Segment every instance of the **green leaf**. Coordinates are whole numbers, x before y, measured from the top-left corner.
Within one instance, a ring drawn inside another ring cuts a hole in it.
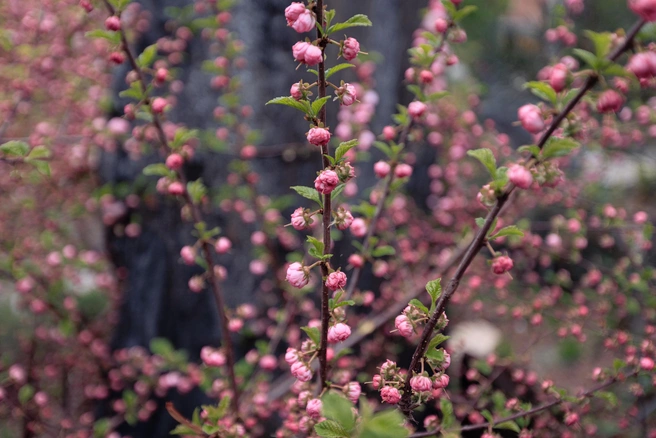
[[[151,164],[147,166],[143,169],[143,174],[149,176],[170,176],[172,172],[165,164],[161,163],[154,163],[156,164]]]
[[[321,341],[321,335],[318,328],[316,327],[311,327],[307,326],[301,328],[308,336],[317,346],[320,345]]]
[[[532,81],[525,84],[524,87],[530,89],[533,94],[538,97],[544,100],[550,101],[554,106],[557,102],[557,94],[555,90],[548,84],[544,82],[536,81]]]
[[[349,141],[340,143],[335,152],[335,161],[337,162],[341,160],[342,158],[347,152],[358,144],[358,140],[354,139]]]
[[[606,401],[610,406],[614,408],[618,405],[618,399],[616,395],[612,392],[606,391],[599,391],[595,393],[595,397],[597,397],[602,399]]]
[[[311,105],[311,110],[313,115],[318,115],[318,114],[325,104],[330,98],[330,96],[326,96],[326,97],[316,99]]]
[[[524,235],[523,231],[520,230],[517,226],[513,225],[502,228],[499,232],[488,238],[488,240],[492,240],[500,237],[509,236],[516,236],[523,237]]]
[[[411,305],[417,308],[427,314],[429,313],[429,309],[422,303],[417,299],[412,299],[411,301],[410,299],[409,305]]]
[[[600,64],[600,59],[594,54],[588,51],[582,50],[583,49],[574,48],[573,53],[588,64],[592,68],[597,71]]]
[[[352,430],[355,424],[355,417],[352,410],[353,404],[343,396],[334,392],[327,392],[322,398],[323,405],[322,410],[323,415],[327,418],[336,421],[348,431]]]
[[[34,166],[37,171],[41,174],[46,176],[50,176],[51,175],[50,166],[48,162],[39,160],[35,160],[30,162],[30,164]]]
[[[329,78],[336,73],[345,69],[352,68],[356,67],[353,64],[349,63],[341,63],[329,69],[325,72],[325,78],[327,79]]]
[[[496,174],[496,160],[491,150],[486,148],[471,150],[467,152],[468,155],[477,159],[486,167],[492,177],[494,178]]]
[[[30,151],[27,157],[28,160],[43,159],[48,158],[52,155],[51,154],[50,150],[46,147],[41,145],[42,146],[37,146]]]
[[[311,244],[312,244],[315,249],[321,254],[323,253],[324,249],[324,243],[320,241],[312,236],[307,236],[307,241]]]
[[[197,435],[196,431],[193,429],[187,426],[180,424],[179,424],[169,433],[172,435],[188,435],[193,436]]]
[[[611,47],[612,41],[612,34],[608,32],[600,33],[594,32],[590,30],[585,30],[584,33],[589,39],[593,41],[595,48],[595,53],[597,58],[604,58],[609,52]]]
[[[319,194],[315,188],[308,187],[304,186],[292,186],[291,189],[295,190],[298,194],[308,199],[312,200],[316,202],[320,205],[323,205]]]
[[[347,28],[359,26],[370,26],[373,24],[366,15],[361,14],[357,14],[344,22],[333,25],[329,27],[326,34],[330,34]]]
[[[493,428],[496,429],[502,429],[511,430],[517,433],[520,433],[521,431],[520,427],[513,421],[508,421],[500,423],[494,425]]]
[[[455,422],[455,418],[452,404],[449,400],[445,398],[440,398],[440,409],[443,415],[442,420],[442,428],[447,429],[451,427]]]
[[[542,151],[542,158],[547,159],[561,157],[568,155],[575,149],[581,145],[574,140],[569,138],[558,138],[552,137],[547,143],[544,147]]]
[[[135,81],[130,84],[130,88],[119,92],[119,97],[125,98],[129,98],[137,100],[140,100],[144,98],[144,92],[141,86],[140,81]]]
[[[392,158],[393,154],[392,150],[388,144],[380,141],[375,141],[374,143],[374,147],[375,147],[383,152],[388,158]]]
[[[164,338],[153,338],[150,342],[149,346],[152,353],[163,357],[169,355],[174,352],[174,348],[170,341]]]
[[[314,426],[315,431],[320,437],[333,438],[342,438],[340,437],[349,438],[350,436],[348,432],[344,427],[335,421],[331,420],[325,420],[319,423]]]
[[[154,60],[157,54],[157,45],[153,44],[145,48],[143,52],[138,56],[137,61],[137,65],[142,68],[146,67],[150,67]]]
[[[18,399],[20,403],[24,405],[25,404],[31,400],[35,393],[35,389],[30,385],[26,384],[19,389],[18,394]]]
[[[426,289],[430,296],[432,302],[432,306],[434,306],[441,293],[442,289],[441,284],[441,280],[440,278],[430,281],[426,285]]]
[[[469,15],[475,12],[478,8],[477,6],[473,5],[468,5],[456,11],[452,16],[453,21],[457,22],[460,21]]]
[[[405,438],[409,436],[409,432],[403,425],[405,420],[399,410],[391,409],[376,414],[370,418],[365,418],[363,421],[359,438]]]
[[[441,333],[437,333],[431,340],[427,348],[427,351],[431,351],[437,348],[440,344],[449,339],[449,336],[447,336]]]
[[[0,150],[4,155],[11,156],[24,157],[28,152],[30,148],[28,144],[22,141],[10,141],[0,145]]]
[[[98,29],[90,31],[85,33],[85,37],[90,38],[102,38],[106,40],[115,45],[118,45],[121,41],[121,36],[119,32],[110,31]]]
[[[300,101],[295,100],[292,96],[282,96],[282,97],[278,97],[271,100],[266,103],[266,105],[273,104],[283,105],[291,107],[296,109],[306,114],[311,114],[311,108],[309,102],[304,100]]]
[[[623,67],[619,64],[615,63],[609,63],[608,66],[604,67],[603,72],[604,74],[612,76],[630,77],[634,76]]]
[[[517,149],[519,153],[528,151],[527,152],[531,153],[534,157],[538,157],[540,153],[540,148],[536,145],[523,145]]]
[[[428,102],[434,102],[444,97],[449,95],[449,92],[445,91],[438,91],[440,92],[435,92],[428,95],[425,100]]]
[[[483,227],[485,223],[485,218],[479,217],[475,219],[475,221],[478,227]]]
[[[187,190],[193,202],[196,204],[200,203],[207,193],[207,189],[200,178],[195,181],[187,183]]]
[[[394,248],[391,246],[387,245],[383,245],[378,247],[373,250],[371,255],[374,257],[378,257],[389,256],[393,255],[396,253]]]

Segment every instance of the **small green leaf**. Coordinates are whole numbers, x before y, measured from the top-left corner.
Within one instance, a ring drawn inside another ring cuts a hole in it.
[[[0,145],[0,152],[7,156],[11,156],[24,157],[28,152],[30,148],[28,144],[22,141],[10,141]]]
[[[307,326],[301,328],[308,336],[317,346],[320,345],[321,341],[321,335],[318,328],[316,327],[311,327]]]
[[[331,420],[325,420],[319,423],[314,426],[315,431],[320,437],[329,438],[349,438],[350,436],[347,430],[344,429],[344,427],[335,421]]]
[[[356,67],[353,64],[349,63],[341,63],[325,71],[325,78],[327,79],[329,78],[336,73],[345,69],[352,68]]]
[[[18,392],[18,399],[20,403],[24,405],[25,404],[31,400],[35,393],[35,390],[31,385],[27,384],[23,386],[22,386]]]
[[[481,217],[479,217],[475,219],[475,221],[478,227],[483,227],[485,223],[485,219]]]
[[[335,152],[335,161],[337,162],[341,160],[342,158],[347,152],[358,144],[358,140],[354,139],[349,141],[340,143]]]
[[[313,103],[312,101],[311,107],[312,115],[316,116],[317,115],[318,115],[320,111],[328,100],[330,99],[330,95],[325,97],[316,99]]]
[[[45,176],[49,176],[51,175],[50,166],[48,162],[39,160],[35,160],[30,162],[39,173]]]
[[[312,236],[307,236],[307,241],[311,244],[312,244],[315,249],[321,254],[323,253],[324,247],[324,243],[320,241]]]
[[[580,146],[580,144],[574,140],[569,138],[558,138],[552,137],[547,143],[544,147],[542,151],[542,158],[547,159],[561,157],[569,155],[572,151]]]
[[[373,24],[366,15],[361,14],[357,14],[344,22],[333,25],[329,27],[326,34],[330,34],[347,28],[358,26],[370,26]]]
[[[378,247],[373,250],[371,255],[374,257],[378,257],[389,256],[393,255],[396,253],[394,248],[391,246],[387,245],[383,245]]]
[[[170,341],[164,338],[153,338],[150,342],[149,346],[152,353],[163,357],[171,354],[174,350],[174,348]]]
[[[600,59],[594,54],[588,51],[582,49],[574,48],[573,50],[574,54],[584,61],[592,68],[596,71],[599,67],[600,63]]]
[[[170,176],[172,172],[165,164],[161,163],[154,163],[156,164],[151,164],[147,166],[143,169],[143,174],[149,176]]]
[[[589,39],[593,41],[595,48],[595,53],[597,58],[603,58],[609,53],[611,46],[613,37],[611,33],[607,32],[601,33],[594,32],[590,30],[585,30],[584,33]]]
[[[304,186],[292,186],[291,189],[295,190],[298,194],[308,199],[312,200],[316,202],[320,205],[322,205],[321,199],[319,194],[316,189]]]
[[[455,418],[452,403],[446,398],[440,398],[440,409],[443,415],[442,420],[442,426],[445,430],[449,428],[455,423]]]
[[[608,391],[599,391],[595,393],[595,396],[604,400],[611,406],[609,407],[616,407],[618,404],[618,399],[616,395],[612,392]]]
[[[187,190],[193,202],[196,204],[200,203],[207,193],[207,189],[200,178],[198,180],[187,183]]]
[[[288,106],[296,109],[306,114],[311,114],[311,108],[309,102],[304,100],[298,101],[292,97],[288,96],[281,96],[283,97],[278,97],[271,100],[266,103],[266,105],[272,104],[276,104]]]
[[[517,433],[520,433],[521,431],[520,427],[513,421],[508,421],[500,423],[494,425],[493,428],[496,429],[500,429],[511,430]]]
[[[437,348],[440,344],[449,339],[449,336],[447,336],[441,333],[437,333],[431,340],[427,348],[427,351],[431,351]]]
[[[193,429],[187,426],[180,424],[179,424],[169,433],[172,435],[186,435],[193,436],[197,435],[197,432]]]
[[[527,152],[531,153],[534,157],[538,157],[540,153],[540,148],[536,145],[523,145],[517,149],[519,153],[523,152]]]
[[[482,149],[471,150],[467,152],[468,155],[477,159],[486,167],[492,177],[494,178],[496,174],[496,160],[491,150],[486,148],[480,148]]]
[[[137,61],[137,65],[143,68],[150,67],[154,60],[157,54],[157,45],[153,44],[145,48],[143,52],[138,56]]]
[[[121,41],[121,36],[119,32],[109,31],[105,30],[97,29],[85,33],[85,37],[90,38],[102,38],[106,40],[115,45],[118,45]]]
[[[37,146],[31,150],[27,156],[27,160],[42,159],[48,158],[52,155],[50,151],[47,147],[40,145],[41,146]]]
[[[374,143],[374,147],[375,147],[383,152],[388,158],[392,158],[393,154],[392,150],[388,144],[380,141],[375,141]]]
[[[500,237],[509,236],[516,236],[523,237],[524,233],[516,226],[515,225],[511,225],[503,228],[498,232],[492,236],[491,236],[487,239],[492,240]]]
[[[611,63],[603,69],[603,73],[607,75],[614,76],[628,77],[629,78],[633,76],[632,73],[628,72],[624,67],[619,64],[615,63]]]
[[[357,438],[405,438],[409,436],[409,431],[404,426],[404,419],[401,413],[395,409],[390,409],[378,413],[370,418],[364,418],[362,424],[361,431]]]
[[[557,102],[558,97],[556,91],[548,84],[544,82],[537,81],[533,81],[525,84],[525,88],[530,89],[533,94],[542,99],[550,102],[555,105]]]
[[[355,424],[355,417],[352,410],[353,404],[343,396],[334,392],[327,392],[322,398],[323,405],[322,410],[323,415],[327,418],[336,421],[348,431],[352,430]]]
[[[412,299],[411,301],[410,299],[409,305],[413,306],[419,309],[425,313],[427,314],[429,313],[429,309],[422,303],[417,299]]]
[[[453,21],[457,22],[460,21],[469,15],[475,12],[478,8],[477,6],[473,5],[468,5],[456,11],[452,16]]]
[[[430,281],[426,285],[426,289],[429,294],[431,298],[432,304],[431,308],[434,306],[441,293],[442,289],[441,284],[441,280],[439,277],[438,279]]]

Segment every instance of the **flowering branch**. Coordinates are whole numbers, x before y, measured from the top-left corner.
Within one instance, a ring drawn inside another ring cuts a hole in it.
[[[422,359],[426,352],[436,326],[449,301],[457,289],[463,276],[480,249],[485,245],[487,235],[502,209],[509,199],[516,186],[511,184],[507,190],[497,197],[497,201],[486,217],[485,221],[473,239],[465,255],[458,266],[454,275],[437,301],[436,306],[422,333],[419,343],[413,355],[409,368],[409,372],[405,380],[403,397],[400,404],[401,409],[407,417],[415,406],[410,402],[412,394],[410,383],[414,371],[418,371]],[[589,76],[584,85],[577,94],[553,121],[550,126],[542,135],[536,146],[541,150],[545,146],[560,124],[589,90],[599,81],[599,76],[594,73]],[[614,50],[608,57],[609,61],[614,61],[632,46],[634,38],[645,24],[645,20],[640,20],[630,30],[623,43]]]

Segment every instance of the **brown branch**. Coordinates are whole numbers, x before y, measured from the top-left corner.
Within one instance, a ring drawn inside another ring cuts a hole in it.
[[[201,239],[201,246],[202,254],[207,266],[207,273],[216,304],[221,326],[221,341],[226,357],[226,364],[230,385],[233,395],[231,399],[231,406],[235,415],[239,416],[239,390],[234,368],[235,363],[233,346],[229,328],[225,301],[216,275],[214,271],[214,263],[211,245],[206,239]],[[119,29],[122,49],[125,53],[132,68],[136,72],[144,94],[144,103],[149,105],[150,99],[147,93],[147,84],[143,70],[139,67],[131,50],[124,29]],[[199,206],[194,203],[186,189],[187,182],[184,174],[179,171],[178,175],[185,188],[183,199],[190,209],[194,223],[199,224],[204,222]],[[159,116],[151,107],[150,111],[161,145],[168,151],[172,150],[164,133]],[[116,13],[108,0],[103,1],[112,16]]]
[[[487,216],[483,225],[478,231],[450,281],[437,302],[435,310],[424,328],[418,345],[413,355],[404,386],[404,395],[399,405],[404,414],[408,417],[414,407],[411,403],[412,393],[409,380],[413,377],[413,372],[418,371],[420,363],[426,352],[427,347],[439,318],[444,311],[453,294],[455,293],[464,274],[484,243],[488,232],[515,188],[512,184],[507,190],[497,198],[497,202]],[[549,139],[584,96],[599,80],[598,74],[594,73],[586,80],[584,85],[576,95],[553,121],[547,130],[542,135],[537,145],[541,150]],[[624,52],[632,46],[634,38],[645,23],[643,19],[635,24],[627,35],[625,41],[608,56],[609,60],[614,61]]]

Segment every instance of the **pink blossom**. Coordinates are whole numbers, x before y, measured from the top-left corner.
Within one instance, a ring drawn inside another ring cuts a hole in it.
[[[329,274],[326,280],[325,284],[331,291],[335,291],[344,287],[347,281],[347,277],[345,273],[340,271],[336,271]]]
[[[351,61],[355,59],[360,51],[360,46],[358,41],[354,38],[350,37],[343,41],[342,46],[342,55],[347,61]]]
[[[574,413],[568,413],[565,417],[564,421],[566,425],[571,426],[579,422],[579,418],[578,414]]]
[[[298,361],[291,366],[291,372],[293,376],[301,382],[305,382],[309,381],[312,377],[312,372],[308,366],[304,362]]]
[[[314,29],[316,24],[316,19],[314,13],[308,9],[305,9],[302,13],[298,15],[297,19],[290,25],[295,31],[299,33],[303,33],[308,32]]]
[[[414,333],[414,329],[411,322],[407,316],[402,314],[395,317],[395,326],[401,336],[406,337],[410,337]]]
[[[293,365],[295,363],[299,361],[299,355],[298,350],[290,347],[286,350],[285,359],[285,360],[289,365]]]
[[[411,117],[415,119],[419,119],[425,112],[428,106],[424,103],[419,101],[412,101],[408,106],[408,112]]]
[[[231,249],[232,245],[231,241],[226,237],[221,237],[216,241],[215,245],[215,249],[218,254],[225,254]]]
[[[183,246],[180,252],[180,255],[184,263],[188,265],[192,265],[195,264],[196,252],[193,247],[189,246]]]
[[[277,366],[277,361],[276,357],[270,354],[266,355],[265,355],[260,359],[259,364],[260,367],[265,370],[274,370]]]
[[[568,68],[564,63],[559,63],[552,67],[549,81],[551,86],[556,92],[560,92],[565,88],[568,74]]]
[[[105,28],[111,31],[117,31],[121,29],[121,25],[120,18],[116,16],[109,16],[105,21]]]
[[[176,153],[173,153],[167,157],[166,161],[166,165],[169,169],[173,170],[177,170],[181,169],[184,163],[184,159],[180,154]]]
[[[430,378],[422,375],[418,375],[411,378],[410,383],[412,389],[417,392],[424,392],[432,390],[432,383]]]
[[[532,185],[533,179],[530,171],[523,166],[517,164],[513,164],[508,168],[507,175],[511,183],[518,187],[522,189],[527,189]]]
[[[181,183],[177,181],[170,183],[167,189],[169,194],[174,196],[178,196],[184,194],[185,190],[184,185]]]
[[[642,52],[634,55],[630,58],[626,67],[628,71],[632,72],[639,79],[647,79],[653,77],[656,73],[656,53],[652,52]]]
[[[335,212],[335,223],[338,229],[342,231],[348,229],[351,225],[354,219],[351,213],[347,210],[341,207]]]
[[[351,334],[351,328],[346,324],[342,323],[338,323],[328,329],[328,343],[337,343],[342,342],[348,338]]]
[[[386,140],[390,141],[396,138],[396,131],[394,127],[390,126],[385,126],[383,129],[383,135]]]
[[[293,84],[290,90],[290,95],[296,100],[301,100],[303,96],[303,94],[301,88],[300,83],[297,83]]]
[[[448,375],[444,374],[442,374],[434,380],[433,384],[433,388],[436,389],[446,388],[448,385],[450,380]]]
[[[204,279],[200,276],[193,276],[193,277],[189,279],[188,284],[189,289],[193,292],[198,293],[202,291],[205,286],[205,284]]]
[[[391,167],[387,162],[383,161],[379,161],[374,164],[374,171],[377,177],[382,178],[384,178],[389,174]]]
[[[492,264],[492,268],[494,273],[498,275],[503,274],[513,268],[513,262],[511,258],[507,256],[500,256],[495,258]]]
[[[301,206],[292,213],[291,218],[291,223],[294,229],[299,230],[303,230],[308,228],[311,224],[306,217],[305,211]]]
[[[351,224],[350,229],[354,236],[359,237],[364,237],[367,231],[367,225],[364,219],[360,218],[355,218]]]
[[[152,101],[151,106],[153,112],[159,114],[163,113],[167,107],[168,106],[168,102],[165,98],[159,97],[157,97]]]
[[[307,140],[312,144],[316,146],[322,146],[326,145],[330,141],[331,135],[329,129],[316,127],[310,129],[307,134]]]
[[[444,33],[448,28],[449,23],[448,22],[445,18],[437,18],[434,24],[435,29],[437,33]]]
[[[630,9],[631,9],[638,15],[645,20],[651,22],[656,21],[656,0],[628,0],[628,4]]]
[[[597,111],[601,113],[618,112],[621,108],[624,102],[624,98],[618,93],[614,90],[610,89],[603,92],[599,97],[597,101]]]
[[[305,52],[304,57],[304,62],[309,66],[313,66],[319,64],[323,59],[323,54],[322,50],[318,47],[313,45],[310,45]]]
[[[545,125],[542,117],[542,113],[539,107],[535,105],[529,104],[521,107],[518,111],[518,117],[522,125],[526,130],[532,134],[536,134],[542,131]]]
[[[633,219],[635,223],[639,224],[643,224],[647,222],[648,218],[648,217],[647,213],[643,211],[640,211],[635,213]]]
[[[356,102],[357,96],[356,87],[348,83],[346,83],[335,92],[340,98],[341,105],[345,106],[349,106]]]
[[[650,371],[654,369],[655,364],[654,360],[648,357],[644,357],[640,359],[640,367],[641,369],[646,371]]]
[[[364,262],[363,257],[357,254],[352,254],[348,259],[348,263],[355,268],[361,268],[364,264]]]
[[[288,267],[286,275],[286,280],[293,286],[297,288],[302,288],[308,284],[309,280],[309,274],[306,269],[298,262],[294,262]]]
[[[353,403],[357,403],[358,400],[361,394],[361,387],[359,383],[357,382],[352,382],[354,381],[348,383],[345,389],[346,391],[347,398]]]
[[[316,178],[314,183],[315,189],[319,192],[323,194],[330,194],[337,186],[340,182],[339,177],[335,171],[331,170],[324,170]]]
[[[298,2],[294,2],[285,9],[285,17],[287,21],[287,24],[290,28],[302,13],[303,14],[307,9],[304,3]]]
[[[403,163],[401,163],[396,166],[395,171],[395,176],[398,178],[403,178],[408,177],[412,175],[413,168],[409,164]]]
[[[314,419],[319,419],[321,416],[322,405],[322,401],[319,399],[312,399],[308,401],[306,408],[306,413],[311,417]]]
[[[309,47],[311,47],[311,44],[303,41],[300,41],[295,44],[292,48],[293,56],[296,61],[303,63],[305,63],[305,55]]]
[[[200,355],[201,359],[205,365],[209,366],[218,367],[225,365],[226,361],[225,355],[221,352],[213,348],[206,346],[201,349]]]
[[[397,404],[401,400],[401,396],[399,391],[396,387],[386,386],[381,389],[381,397],[383,401],[389,404]]]

